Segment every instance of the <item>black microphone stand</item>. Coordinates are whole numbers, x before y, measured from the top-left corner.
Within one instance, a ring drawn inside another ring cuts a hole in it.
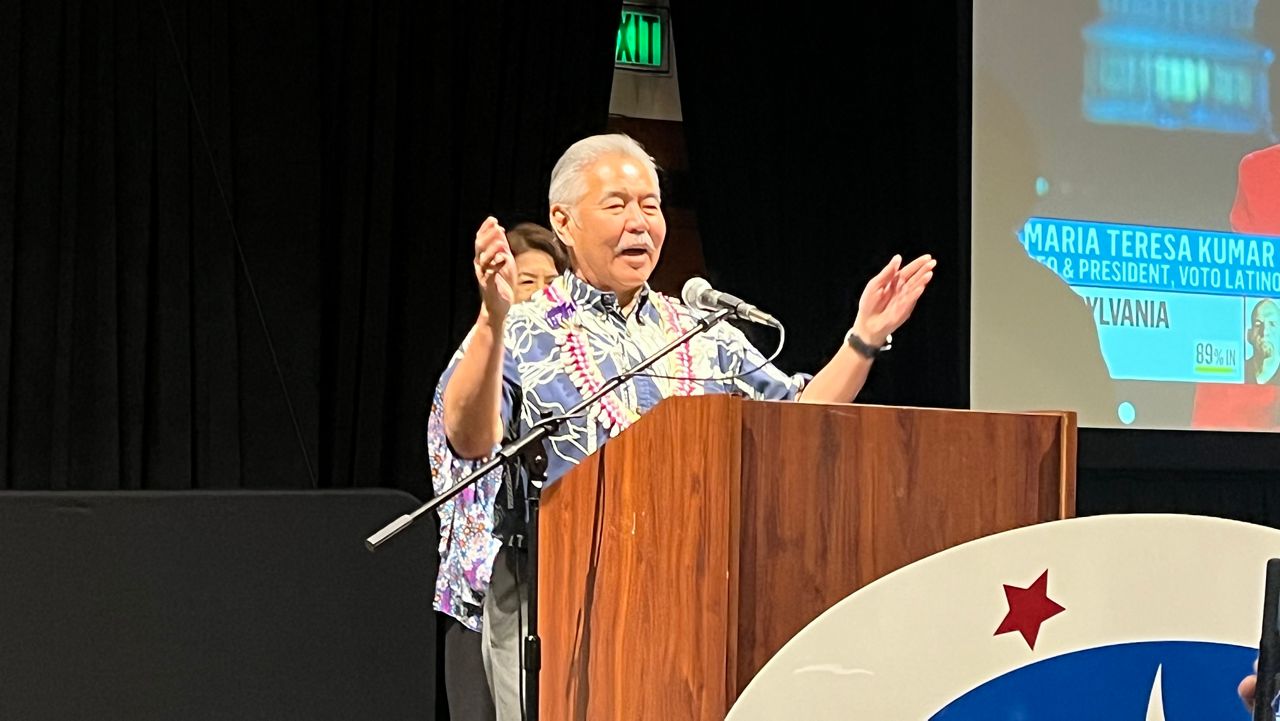
[[[543,419],[534,424],[527,433],[505,445],[473,472],[412,512],[399,517],[365,540],[365,545],[371,552],[425,514],[432,512],[495,469],[518,459],[523,463],[528,477],[526,493],[528,547],[529,555],[527,628],[524,637],[524,718],[528,721],[537,721],[539,712],[540,641],[537,619],[539,534],[538,525],[540,498],[548,462],[543,440],[551,436],[563,421],[581,415],[592,405],[607,394],[622,385],[695,336],[705,332],[717,323],[734,313],[734,309],[722,308],[697,320],[695,326],[635,366],[609,379],[595,392],[563,414]]]

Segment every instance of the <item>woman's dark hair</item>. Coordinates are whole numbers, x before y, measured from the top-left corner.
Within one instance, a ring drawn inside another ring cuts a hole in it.
[[[554,234],[548,229],[535,223],[527,222],[522,222],[506,232],[507,239],[514,256],[518,256],[525,252],[532,250],[540,251],[550,256],[558,272],[564,272],[569,265],[566,251]]]

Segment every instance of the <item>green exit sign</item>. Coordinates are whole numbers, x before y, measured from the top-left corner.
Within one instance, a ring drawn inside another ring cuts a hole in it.
[[[665,8],[632,6],[624,4],[617,35],[615,55],[615,67],[650,72],[665,72],[669,69],[667,48],[669,32],[669,19]]]

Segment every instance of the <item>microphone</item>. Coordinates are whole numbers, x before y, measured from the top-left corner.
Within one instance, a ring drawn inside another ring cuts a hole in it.
[[[689,307],[709,311],[727,308],[733,311],[738,318],[759,324],[780,328],[782,324],[771,315],[733,295],[714,290],[708,281],[699,277],[693,277],[684,284],[681,295],[682,300]]]

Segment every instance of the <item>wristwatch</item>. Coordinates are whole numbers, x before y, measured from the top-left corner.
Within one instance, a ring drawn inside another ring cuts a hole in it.
[[[887,335],[883,346],[877,347],[871,345],[867,343],[862,339],[851,329],[846,337],[846,341],[850,348],[867,359],[873,359],[880,353],[891,349],[892,345],[892,334]]]

